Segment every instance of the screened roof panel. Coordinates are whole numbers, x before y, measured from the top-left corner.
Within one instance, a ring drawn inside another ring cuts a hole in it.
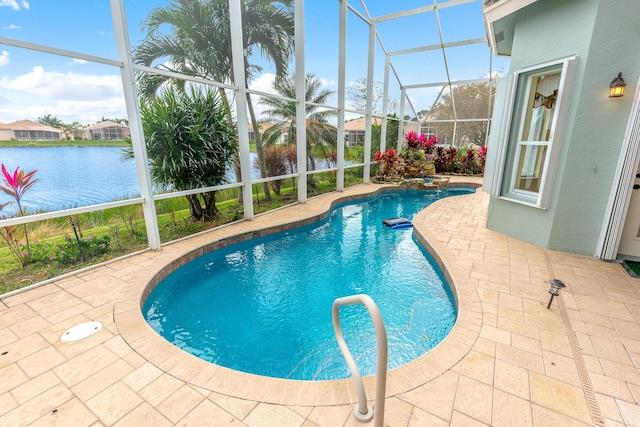
[[[392,57],[392,62],[401,79],[401,84],[406,85],[422,84],[433,82],[447,82],[447,75],[442,51],[439,49]]]
[[[431,12],[429,13],[424,13],[377,23],[376,28],[386,50],[389,52],[414,48],[431,45],[440,44],[440,39],[435,14]]]
[[[387,1],[389,0],[367,0],[363,1],[357,0],[349,0],[349,5],[365,16],[367,16],[362,3],[373,18],[406,11],[407,10],[422,8],[433,5],[433,1],[417,0]],[[437,3],[445,3],[447,2],[440,1]]]
[[[488,45],[484,44],[472,44],[474,45],[459,46],[445,49],[446,56],[452,81],[455,80],[464,80],[486,78],[490,70],[490,54]]]
[[[443,35],[446,41],[450,41],[479,38],[486,38],[486,33],[481,13],[481,2],[478,1],[447,8],[438,9],[438,12]]]

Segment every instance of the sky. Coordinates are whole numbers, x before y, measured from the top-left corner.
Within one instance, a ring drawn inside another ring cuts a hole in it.
[[[125,118],[126,112],[119,68],[97,63],[33,51],[4,44],[0,41],[0,124],[24,119],[35,120],[49,114],[67,123],[78,121],[83,125],[95,123],[103,118]],[[112,59],[118,59],[109,0],[0,0],[0,37],[22,41]],[[334,93],[327,103],[335,105],[338,79],[338,0],[306,0],[305,5],[305,71],[322,80],[324,87]],[[440,44],[438,25],[434,11],[409,17],[384,21],[377,24],[378,33],[387,52]],[[508,69],[508,59],[492,57],[487,42],[448,49],[446,59],[452,81],[486,77],[490,71],[505,73]],[[445,43],[486,37],[481,11],[481,0],[467,4],[445,8],[446,1],[437,1],[441,5],[438,11]],[[402,84],[407,85],[447,81],[447,75],[441,50],[432,51],[392,56],[391,60]],[[367,76],[368,26],[351,11],[348,15],[346,80],[348,85]],[[124,0],[129,36],[133,48],[140,43],[144,35],[144,22],[151,8],[168,6],[168,0]],[[366,9],[359,0],[350,0],[350,4],[362,15],[375,17],[432,4],[432,0],[365,0]],[[253,89],[273,93],[274,68],[257,55],[253,60],[264,68],[249,85]],[[430,108],[440,88],[408,90],[408,96],[417,111]],[[382,82],[384,77],[384,54],[380,44],[376,43],[374,67],[374,81]],[[399,109],[400,85],[392,74],[389,97]],[[406,114],[414,115],[407,105]],[[258,115],[263,111],[257,104]]]

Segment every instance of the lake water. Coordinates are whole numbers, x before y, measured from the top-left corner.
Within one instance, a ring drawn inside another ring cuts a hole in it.
[[[35,178],[41,179],[25,193],[21,202],[25,208],[32,212],[38,210],[50,211],[103,203],[124,198],[136,197],[140,194],[133,160],[120,161],[121,147],[1,147],[0,152],[0,162],[12,173],[17,166],[28,172],[36,170]],[[0,191],[0,204],[13,199]],[[3,209],[4,214],[15,212],[15,204]]]
[[[32,213],[38,211],[52,211],[92,205],[139,196],[139,190],[134,161],[130,159],[122,161],[121,157],[122,147],[76,147],[63,146],[59,147],[0,147],[0,162],[12,173],[18,166],[26,172],[37,170],[35,177],[41,179],[26,192],[21,201],[23,207]],[[4,208],[0,215],[11,216],[18,210],[14,204]],[[0,191],[0,204],[14,199]],[[252,180],[260,177],[259,171],[252,167]],[[229,182],[235,182],[235,174],[229,170],[228,176]],[[251,153],[251,164],[253,165],[257,153]],[[319,162],[318,167],[330,167]]]

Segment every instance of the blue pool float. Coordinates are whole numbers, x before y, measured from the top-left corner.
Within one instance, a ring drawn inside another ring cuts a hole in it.
[[[403,218],[391,218],[382,221],[384,225],[389,227],[392,229],[396,229],[407,228],[412,227],[412,223],[409,219]]]

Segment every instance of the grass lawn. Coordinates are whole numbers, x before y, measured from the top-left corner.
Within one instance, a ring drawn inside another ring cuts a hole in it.
[[[0,294],[4,293],[70,272],[147,248],[148,244],[141,205],[131,205],[122,207],[90,212],[73,216],[73,226],[68,216],[41,221],[27,225],[32,257],[22,268],[4,240],[0,238]],[[179,197],[155,201],[161,241],[167,242],[243,218],[242,208],[238,202],[236,189],[230,189],[216,192],[216,205],[221,213],[211,221],[194,221],[190,219],[186,199]],[[291,178],[282,181],[280,196],[271,191],[271,201],[266,201],[261,184],[254,184],[254,214],[265,212],[297,201],[297,187]],[[313,175],[314,188],[308,191],[309,197],[336,190],[335,175],[332,171]],[[100,242],[108,238],[105,250],[98,253],[77,253],[81,244],[88,248],[92,242]],[[346,187],[362,182],[360,167],[345,174]],[[17,226],[13,228],[20,243],[24,241],[23,226]],[[74,227],[80,232],[80,242],[76,242]],[[21,244],[21,252],[26,252],[26,248]]]

